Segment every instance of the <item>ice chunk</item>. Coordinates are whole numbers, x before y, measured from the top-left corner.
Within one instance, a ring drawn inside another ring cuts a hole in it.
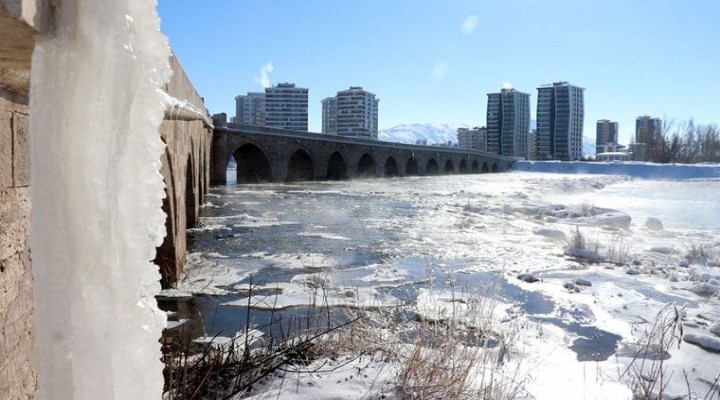
[[[699,346],[704,349],[716,352],[720,352],[720,339],[712,336],[701,334],[690,333],[686,333],[683,338],[686,342],[694,344]]]
[[[556,240],[567,240],[567,235],[562,231],[554,229],[542,228],[533,231],[534,234]]]
[[[646,227],[651,230],[658,231],[660,231],[664,229],[663,223],[658,219],[653,217],[648,217],[645,223],[645,227]]]

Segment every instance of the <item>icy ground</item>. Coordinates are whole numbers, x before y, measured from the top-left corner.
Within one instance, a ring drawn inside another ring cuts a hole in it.
[[[200,298],[212,319],[205,317],[207,333],[231,335],[245,326],[241,314],[250,291],[250,276],[260,295],[250,301],[258,316],[270,309],[294,310],[313,304],[346,305],[380,315],[398,307],[424,321],[457,321],[458,326],[473,330],[479,315],[489,309],[476,305],[492,303],[491,313],[482,319],[495,341],[503,342],[502,370],[521,382],[529,399],[630,399],[629,385],[651,381],[662,359],[666,399],[689,394],[701,399],[714,388],[720,365],[720,166],[689,168],[670,166],[646,179],[641,167],[624,169],[621,175],[594,165],[596,174],[578,174],[561,163],[564,174],[557,173],[558,164],[532,164],[533,172],[285,185],[233,186],[214,190],[207,199],[202,228],[192,234],[190,264],[179,290],[215,296]],[[324,368],[306,367],[296,373],[278,374],[254,387],[253,398],[393,398],[403,360],[355,359],[345,365],[336,359],[316,361]],[[662,320],[673,326],[662,343],[652,325]],[[388,335],[387,342],[407,347],[413,342]]]

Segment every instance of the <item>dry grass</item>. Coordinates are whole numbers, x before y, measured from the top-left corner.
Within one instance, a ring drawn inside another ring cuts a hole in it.
[[[364,352],[373,354],[398,365],[398,371],[394,381],[395,393],[401,399],[512,399],[524,393],[524,380],[520,377],[518,363],[509,365],[510,348],[517,332],[499,333],[494,330],[495,296],[494,285],[478,294],[459,293],[450,299],[451,315],[441,320],[433,319],[399,308],[377,311],[333,336],[334,348],[344,352]]]
[[[322,338],[339,329],[346,328],[359,320],[359,316],[331,325],[327,302],[323,301],[322,305],[311,305],[304,318],[297,317],[285,322],[273,312],[267,325],[253,328],[248,314],[244,330],[227,343],[219,344],[214,340],[209,343],[195,343],[189,340],[165,340],[162,345],[165,383],[163,399],[169,400],[208,399],[227,400],[253,389],[254,384],[279,370],[291,365],[307,365],[326,351]],[[252,307],[250,301],[253,297],[254,287],[251,280],[248,296],[248,308]],[[262,340],[260,330],[271,332],[270,338]],[[326,299],[323,290],[321,298]]]
[[[606,261],[611,262],[617,265],[625,265],[631,261],[631,254],[632,248],[626,239],[619,235],[613,235],[606,248]]]
[[[574,231],[571,234],[565,248],[565,254],[584,260],[593,261],[599,261],[604,258],[599,254],[600,244],[597,239],[590,239],[586,233],[576,226]]]
[[[636,399],[648,399],[662,398],[668,384],[673,375],[669,375],[664,361],[669,357],[668,351],[676,345],[680,346],[683,332],[682,327],[682,314],[684,310],[678,309],[675,305],[669,304],[661,309],[650,324],[649,328],[645,331],[639,347],[632,360],[621,376],[627,381]]]

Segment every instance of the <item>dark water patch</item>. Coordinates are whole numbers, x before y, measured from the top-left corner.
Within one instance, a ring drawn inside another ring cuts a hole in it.
[[[566,331],[580,336],[575,339],[569,348],[575,352],[578,361],[605,361],[615,353],[622,338],[621,336],[608,332],[597,327],[576,322],[568,322],[559,318],[549,318],[537,317],[533,320],[549,323],[562,328]]]
[[[499,296],[505,301],[511,303],[519,303],[521,309],[527,314],[536,315],[551,314],[555,309],[555,302],[549,297],[539,292],[531,291],[527,291],[516,285],[510,283],[503,278],[501,282]]]

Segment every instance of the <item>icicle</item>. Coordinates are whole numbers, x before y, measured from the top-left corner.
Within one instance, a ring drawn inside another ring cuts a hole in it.
[[[167,39],[160,33],[155,1],[139,0],[57,0],[55,32],[39,40],[34,53],[31,79],[32,219],[31,245],[35,278],[36,342],[36,363],[39,379],[38,399],[149,399],[161,397],[163,381],[159,338],[166,319],[158,309],[153,296],[160,290],[158,269],[151,262],[164,234],[164,215],[161,210],[163,185],[159,170],[163,146],[158,131],[164,112],[159,88],[170,76]]]

